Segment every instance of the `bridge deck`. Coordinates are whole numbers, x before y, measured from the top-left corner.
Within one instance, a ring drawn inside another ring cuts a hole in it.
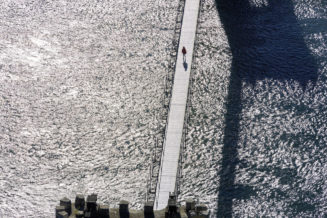
[[[179,44],[176,67],[172,92],[172,98],[170,102],[170,108],[165,140],[165,145],[164,147],[156,195],[155,204],[156,209],[159,210],[165,208],[168,202],[169,192],[174,192],[178,167],[179,156],[183,129],[189,82],[195,37],[199,10],[200,0],[186,0],[184,10],[182,26]],[[186,60],[187,67],[186,69],[183,60],[183,55],[181,52],[183,46],[187,49]]]

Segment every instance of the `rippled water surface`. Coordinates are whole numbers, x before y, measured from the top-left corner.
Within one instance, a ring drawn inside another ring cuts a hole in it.
[[[235,0],[229,1],[218,0],[203,2],[199,23],[195,63],[196,69],[193,73],[193,94],[191,98],[192,106],[190,118],[187,151],[184,164],[182,197],[195,196],[211,206],[214,216],[253,217],[259,216],[278,217],[324,217],[327,211],[326,191],[327,161],[326,155],[327,111],[326,101],[327,87],[326,83],[327,67],[327,18],[326,1],[297,0],[293,1],[266,0],[240,1]]]
[[[121,198],[131,202],[133,207],[139,207],[145,199],[146,182],[154,132],[154,115],[161,107],[160,99],[163,93],[164,79],[166,74],[177,10],[178,1],[104,1],[80,0],[76,1],[12,0],[1,0],[0,5],[0,146],[0,217],[53,217],[55,206],[64,195],[72,199],[77,192],[88,194],[97,192],[101,202],[116,204]]]
[[[62,196],[73,198],[79,192],[86,194],[97,192],[101,202],[114,204],[121,198],[129,200],[134,208],[139,208],[145,199],[146,181],[156,126],[155,115],[162,108],[161,99],[170,56],[178,1],[123,1],[106,1],[84,0],[76,1],[2,0],[0,7],[0,217],[52,217],[55,205]],[[327,210],[327,160],[326,156],[327,108],[326,104],[327,88],[327,3],[323,0],[215,0],[202,1],[199,20],[194,64],[190,114],[186,151],[184,156],[183,175],[180,200],[192,196],[209,205],[213,216],[256,217],[323,217]]]

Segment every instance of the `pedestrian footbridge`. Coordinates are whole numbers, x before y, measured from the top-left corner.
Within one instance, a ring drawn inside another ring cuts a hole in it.
[[[196,33],[199,10],[200,4],[200,0],[185,0],[185,2],[180,34],[179,38],[177,58],[173,81],[172,92],[169,106],[167,123],[164,140],[158,179],[155,192],[155,202],[154,206],[156,210],[166,208],[170,192],[175,192],[179,171],[180,151],[182,146],[182,142],[184,130],[184,126],[185,114],[187,106],[187,102],[191,68],[193,55],[193,51]],[[187,52],[185,57],[183,57],[182,50],[184,46]]]

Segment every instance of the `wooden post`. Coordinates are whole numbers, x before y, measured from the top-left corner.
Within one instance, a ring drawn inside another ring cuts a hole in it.
[[[129,202],[124,200],[121,200],[119,203],[119,210],[120,218],[129,218],[129,210],[128,208]]]
[[[85,202],[84,195],[80,194],[77,194],[75,200],[75,208],[82,211],[85,209]]]
[[[65,197],[61,199],[60,202],[60,206],[64,206],[65,208],[65,210],[69,216],[71,213],[71,200]]]
[[[109,218],[109,206],[107,205],[99,205],[98,212],[98,218]]]
[[[154,217],[154,213],[153,209],[154,203],[153,201],[149,201],[145,203],[144,206],[144,217],[146,218],[150,218]]]

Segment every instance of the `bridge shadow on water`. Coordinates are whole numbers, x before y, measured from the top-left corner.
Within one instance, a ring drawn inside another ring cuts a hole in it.
[[[303,90],[305,90],[309,82],[315,85],[317,78],[317,65],[314,58],[311,54],[304,41],[302,30],[294,13],[294,6],[292,0],[265,0],[266,4],[258,5],[253,5],[247,0],[216,0],[216,6],[227,36],[232,53],[232,61],[230,81],[227,102],[227,111],[225,117],[225,125],[222,155],[222,168],[219,173],[220,179],[218,199],[218,208],[217,217],[232,217],[233,199],[246,199],[256,194],[253,188],[249,186],[235,184],[235,171],[236,167],[239,163],[237,147],[240,128],[240,117],[242,109],[241,88],[244,81],[254,86],[256,81],[268,78],[281,81],[293,81],[297,82],[301,85]]]

